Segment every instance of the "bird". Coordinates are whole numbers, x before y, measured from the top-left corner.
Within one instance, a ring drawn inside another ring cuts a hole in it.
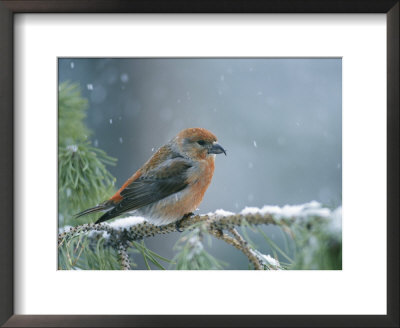
[[[94,223],[98,224],[125,214],[141,216],[150,223],[157,226],[165,225],[175,222],[178,231],[181,222],[186,218],[191,216],[201,202],[214,174],[216,154],[226,154],[225,149],[218,143],[215,135],[204,128],[188,128],[181,131],[167,143],[158,149],[148,161],[132,175],[112,197],[93,207],[85,210],[75,215],[76,218],[95,212],[106,212]]]

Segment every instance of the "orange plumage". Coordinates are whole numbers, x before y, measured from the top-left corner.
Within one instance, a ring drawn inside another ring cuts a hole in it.
[[[201,202],[213,176],[215,165],[215,154],[226,153],[222,146],[218,145],[216,136],[204,128],[190,128],[182,131],[168,143],[160,148],[141,168],[134,173],[110,199],[94,207],[77,214],[77,217],[99,211],[106,211],[95,223],[99,223],[127,213],[131,213],[142,216],[155,225],[162,225],[177,221],[195,210]]]

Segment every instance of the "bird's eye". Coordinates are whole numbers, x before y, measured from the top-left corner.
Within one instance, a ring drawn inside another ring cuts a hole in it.
[[[206,142],[204,140],[200,140],[196,142],[198,143],[198,144],[202,146],[204,146]]]

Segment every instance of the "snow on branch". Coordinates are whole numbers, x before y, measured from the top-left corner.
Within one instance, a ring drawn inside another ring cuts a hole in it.
[[[194,215],[182,221],[179,228],[182,230],[192,229],[194,225],[201,224],[205,224],[208,230],[217,232],[225,230],[229,230],[239,226],[248,225],[255,225],[270,224],[279,226],[284,225],[289,226],[295,222],[299,222],[317,218],[323,218],[332,220],[332,227],[341,226],[341,207],[334,211],[324,207],[316,201],[300,205],[286,205],[282,207],[274,206],[265,206],[261,208],[251,207],[247,207],[239,213],[234,213],[222,210],[218,210],[204,215]],[[140,240],[147,237],[151,237],[160,234],[165,234],[177,231],[176,223],[160,226],[152,225],[140,217],[127,217],[118,219],[113,222],[96,224],[92,223],[73,227],[65,227],[65,230],[59,233],[58,240],[60,246],[65,240],[77,235],[88,234],[89,238],[102,234],[104,238],[108,239],[108,243],[112,246],[119,245],[123,242],[128,242]]]
[[[192,230],[200,224],[213,236],[226,242],[243,252],[256,269],[261,269],[266,263],[279,269],[279,263],[271,263],[271,259],[251,248],[235,228],[240,226],[269,224],[280,226],[290,226],[294,223],[310,223],[314,220],[325,219],[329,221],[333,231],[341,230],[341,207],[333,211],[323,207],[316,200],[305,204],[279,207],[280,206],[247,207],[239,213],[228,212],[221,209],[204,215],[194,215],[181,221],[179,230]],[[73,227],[65,227],[58,237],[59,247],[65,242],[79,235],[85,235],[90,239],[98,239],[101,235],[105,240],[104,246],[112,247],[118,251],[121,268],[129,270],[129,260],[126,251],[131,242],[161,234],[165,234],[177,231],[176,223],[160,226],[152,225],[140,217],[128,217],[115,220],[114,222],[97,224],[91,223]]]

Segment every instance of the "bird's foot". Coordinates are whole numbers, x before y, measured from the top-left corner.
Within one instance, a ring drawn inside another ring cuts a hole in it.
[[[222,237],[223,235],[224,234],[222,229],[217,229],[216,231],[219,237]]]
[[[191,212],[186,214],[180,219],[181,220],[176,221],[175,226],[176,226],[176,230],[179,232],[183,232],[185,230],[181,229],[181,227],[182,223],[186,220],[190,218],[190,217],[194,215],[195,214]]]

